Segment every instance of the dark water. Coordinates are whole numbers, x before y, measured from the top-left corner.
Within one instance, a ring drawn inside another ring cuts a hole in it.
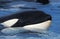
[[[0,39],[9,39],[10,38],[10,39],[60,39],[60,3],[59,3],[60,0],[57,0],[57,3],[56,0],[51,0],[51,3],[47,5],[39,5],[39,6],[34,5],[38,10],[41,10],[47,13],[47,14],[50,14],[52,16],[52,23],[51,23],[49,30],[43,33],[27,33],[27,34],[22,34],[23,33],[16,34],[11,36],[4,36],[2,33],[0,33],[1,36],[0,36]],[[18,9],[15,10],[15,9],[13,9],[13,13],[14,11],[18,11]],[[1,14],[0,15],[2,15],[3,12],[2,11],[0,12]],[[9,10],[8,12],[10,12]],[[12,11],[11,9],[10,10]],[[30,5],[32,5],[30,4]],[[27,4],[27,3],[26,3]],[[34,3],[33,3],[34,4]],[[33,6],[32,6],[33,7]],[[7,12],[7,11],[6,11]],[[6,13],[7,14],[7,13]],[[19,32],[19,31],[18,32]]]

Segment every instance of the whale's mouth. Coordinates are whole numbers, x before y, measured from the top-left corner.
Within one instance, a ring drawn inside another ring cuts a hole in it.
[[[5,27],[9,27],[13,26],[16,22],[18,22],[19,19],[11,19],[6,21],[2,23],[1,24]]]
[[[23,27],[24,29],[32,31],[40,32],[42,30],[47,30],[49,27],[51,23],[51,20],[49,20],[41,23],[29,25]]]

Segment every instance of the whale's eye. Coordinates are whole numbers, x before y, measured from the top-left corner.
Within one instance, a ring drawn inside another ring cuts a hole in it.
[[[10,27],[14,25],[19,19],[11,19],[9,20],[8,20],[2,23],[0,23],[6,27]]]

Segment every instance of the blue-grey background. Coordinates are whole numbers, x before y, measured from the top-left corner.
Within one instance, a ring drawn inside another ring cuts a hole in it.
[[[9,39],[10,38],[10,39],[60,39],[60,0],[50,0],[50,4],[47,5],[40,5],[38,6],[38,5],[34,5],[38,10],[41,10],[47,13],[47,14],[50,14],[52,16],[52,22],[48,31],[46,32],[49,33],[49,35],[46,34],[17,34],[17,35],[13,35],[13,36],[1,36],[0,39]],[[2,15],[3,13],[2,11],[0,12],[1,14],[0,15]],[[29,5],[33,5],[34,3]],[[3,15],[8,14],[6,13]],[[8,11],[9,13],[12,13]],[[16,11],[17,11],[17,8]],[[27,3],[26,4],[27,4]],[[6,12],[7,12],[7,11]]]

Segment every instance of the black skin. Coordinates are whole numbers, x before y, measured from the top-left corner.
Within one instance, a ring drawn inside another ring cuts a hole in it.
[[[48,20],[51,20],[51,16],[47,14],[43,13],[45,12],[39,11],[26,11],[24,12],[18,12],[15,14],[10,15],[5,17],[0,18],[0,23],[4,22],[11,19],[17,19],[15,18],[19,19],[17,23],[11,27],[23,27],[27,25],[30,25],[40,23],[44,22]]]
[[[44,4],[42,5],[49,4],[49,0],[37,0],[37,2]]]

